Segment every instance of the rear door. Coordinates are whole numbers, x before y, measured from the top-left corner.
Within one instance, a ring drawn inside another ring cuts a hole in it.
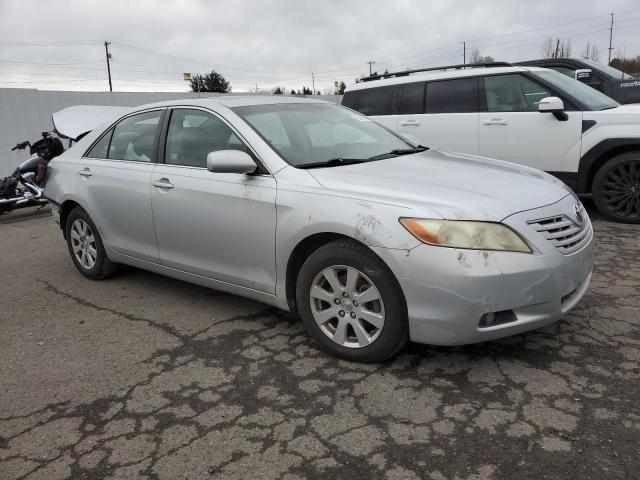
[[[401,89],[401,85],[389,85],[385,86],[355,90],[346,93],[341,104],[345,106],[371,117],[376,121],[393,130],[396,130],[398,115],[398,102]]]
[[[519,73],[484,76],[481,90],[486,104],[485,111],[479,114],[479,155],[513,162],[552,172],[575,172],[580,157],[581,139],[582,111],[573,110],[567,100],[563,99],[568,117],[567,121],[560,121],[551,113],[540,113],[537,107],[542,98],[557,95],[546,87]]]
[[[99,229],[103,240],[106,246],[120,253],[149,261],[158,261],[158,252],[151,211],[150,186],[151,173],[155,162],[159,129],[164,109],[156,109],[127,116],[104,134],[78,163],[76,178],[76,190],[85,208]]]
[[[420,143],[431,148],[448,151],[472,154],[478,154],[478,79],[474,77],[461,78],[425,82],[408,83],[404,85],[399,105],[400,114],[397,123],[397,131],[409,137],[417,137]]]

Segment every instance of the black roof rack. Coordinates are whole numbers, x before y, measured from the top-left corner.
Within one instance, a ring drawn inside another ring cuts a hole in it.
[[[372,75],[360,79],[359,82],[363,82],[387,78],[406,76],[414,73],[454,69],[460,69],[484,67],[497,67],[514,66],[510,63],[506,62],[486,62],[488,63],[466,64],[462,64],[433,67],[409,70],[393,72],[389,72],[381,74]]]

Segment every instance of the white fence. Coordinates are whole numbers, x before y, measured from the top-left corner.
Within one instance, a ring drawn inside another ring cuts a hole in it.
[[[69,106],[78,105],[96,105],[135,106],[159,101],[189,98],[196,98],[198,94],[186,92],[164,93],[130,92],[84,92],[62,91],[45,91],[30,89],[0,88],[0,177],[10,174],[21,161],[28,157],[28,153],[15,151],[10,149],[18,143],[26,140],[35,141],[41,138],[41,132],[54,129],[51,119],[52,113]],[[313,97],[325,100],[339,102],[340,96],[322,96]],[[200,97],[209,97],[221,95],[202,93]]]

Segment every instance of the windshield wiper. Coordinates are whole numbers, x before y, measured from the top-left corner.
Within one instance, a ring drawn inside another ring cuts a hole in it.
[[[346,158],[342,158],[340,157],[327,160],[328,161],[310,163],[298,165],[296,165],[296,168],[305,169],[340,166],[345,165],[361,163],[369,161],[371,159]]]
[[[397,156],[417,153],[422,152],[428,150],[428,147],[423,146],[419,144],[416,148],[399,149],[395,149],[388,152],[371,157],[367,160],[376,160],[394,157]]]

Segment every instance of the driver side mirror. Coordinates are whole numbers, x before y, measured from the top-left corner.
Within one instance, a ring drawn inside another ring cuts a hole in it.
[[[248,174],[255,172],[257,168],[257,165],[250,155],[245,152],[238,150],[221,150],[217,151],[211,152],[207,155],[207,168],[210,172],[217,173],[225,173]]]
[[[538,105],[538,110],[542,113],[552,113],[557,119],[561,121],[565,121],[568,119],[568,115],[564,111],[564,104],[561,98],[555,97],[546,97],[541,99]]]

